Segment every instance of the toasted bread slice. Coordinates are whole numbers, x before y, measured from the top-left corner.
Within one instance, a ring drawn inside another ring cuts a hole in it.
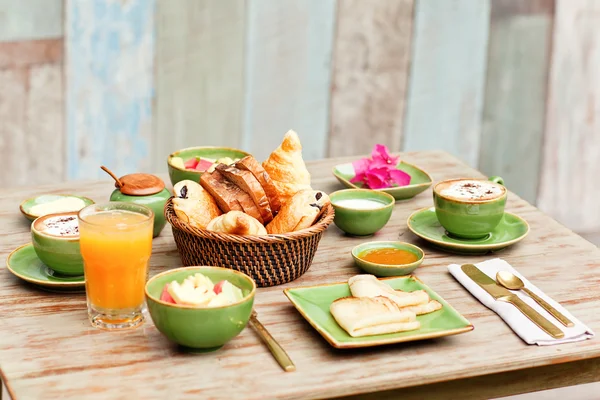
[[[228,166],[224,164],[219,164],[216,168],[226,179],[235,184],[241,189],[249,195],[254,202],[262,218],[264,224],[269,223],[273,218],[269,202],[266,194],[259,182],[250,171],[239,169],[233,166]]]
[[[258,209],[249,195],[241,189],[235,184],[227,180],[219,171],[216,170],[211,173],[206,172],[201,175],[200,182],[203,188],[211,194],[215,199],[220,209],[225,213],[233,210],[238,211],[242,211],[255,218],[263,224],[262,218]]]
[[[247,156],[235,163],[235,167],[242,170],[246,170],[252,173],[253,175],[258,181],[262,187],[268,199],[273,216],[277,215],[281,207],[281,202],[276,188],[271,178],[259,162],[252,156]]]
[[[211,173],[206,172],[201,175],[200,180],[201,185],[215,200],[218,206],[222,212],[226,213],[233,210],[240,211],[244,211],[237,197],[242,193],[241,189],[224,178],[217,170]]]

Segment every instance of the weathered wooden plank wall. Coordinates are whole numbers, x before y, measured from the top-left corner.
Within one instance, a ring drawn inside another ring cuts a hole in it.
[[[65,34],[66,50],[66,113],[67,135],[67,172],[69,178],[92,178],[104,175],[98,167],[102,164],[108,165],[118,174],[150,169],[150,149],[154,71],[154,1],[90,0],[86,1],[66,0],[66,30]]]
[[[178,148],[195,145],[226,145],[245,148],[263,159],[289,128],[297,130],[303,139],[305,159],[367,153],[374,143],[384,143],[395,150],[446,149],[489,175],[504,175],[511,189],[577,230],[600,230],[599,189],[591,185],[600,166],[600,134],[598,125],[599,67],[600,2],[592,0],[457,0],[440,2],[435,0],[185,0],[31,0],[27,2],[0,0],[0,151],[5,167],[0,172],[1,185],[23,185],[102,176],[98,166],[107,163],[120,174],[139,170],[164,171],[166,154]],[[571,206],[574,197],[579,207]]]
[[[554,0],[494,0],[491,4],[491,18],[484,106],[479,155],[479,168],[488,175],[501,175],[511,189],[530,202],[536,202],[541,159],[548,71],[550,56],[554,10]]]
[[[303,137],[303,152],[308,159],[325,158],[329,117],[331,62],[335,18],[336,0],[247,0],[246,57],[243,147],[260,158],[266,158],[271,150],[277,146],[287,129],[296,129]]]
[[[600,171],[600,74],[600,2],[593,0],[557,0],[552,59],[550,68],[549,91],[544,149],[539,200],[540,207],[561,221],[574,229],[582,231],[600,230],[600,185],[595,183]]]
[[[152,142],[152,169],[166,171],[166,154],[182,148],[200,145],[210,145],[240,147],[242,130],[244,86],[245,0],[206,0],[200,1],[178,0],[158,0],[156,14],[156,73],[155,126]]]
[[[337,29],[334,47],[330,130],[329,143],[329,156],[337,156],[363,154],[369,150],[374,143],[381,143],[396,151],[400,150],[401,144],[411,46],[413,11],[413,0],[338,0],[337,21]]]
[[[490,10],[490,0],[459,0],[449,1],[419,0],[415,2],[414,35],[404,137],[404,150],[415,150],[437,148],[447,150],[475,167],[478,162],[483,103]]]

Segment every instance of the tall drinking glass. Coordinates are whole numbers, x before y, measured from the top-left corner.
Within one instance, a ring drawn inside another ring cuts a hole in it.
[[[144,290],[152,248],[152,239],[154,215],[151,209],[142,205],[122,202],[111,202],[103,204],[94,204],[82,209],[79,213],[80,246],[84,264],[88,313],[91,324],[99,328],[110,329],[132,328],[143,323]]]

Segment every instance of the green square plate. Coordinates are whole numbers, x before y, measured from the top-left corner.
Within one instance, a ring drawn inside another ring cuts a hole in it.
[[[420,340],[452,335],[467,332],[473,329],[473,326],[444,300],[416,277],[411,275],[402,277],[386,278],[381,279],[395,289],[406,291],[425,290],[432,299],[436,300],[442,304],[442,309],[434,312],[417,317],[421,324],[421,328],[417,330],[388,334],[359,337],[352,337],[338,325],[329,310],[330,306],[336,299],[351,296],[347,282],[295,288],[285,289],[284,293],[304,318],[333,346],[337,348],[357,348]]]
[[[411,181],[409,185],[400,187],[394,187],[383,189],[375,189],[392,195],[397,200],[409,199],[419,194],[424,191],[432,185],[432,178],[428,173],[412,164],[400,162],[396,168],[405,172],[411,176]],[[337,180],[345,186],[349,188],[363,188],[361,183],[354,184],[349,181],[355,176],[354,169],[352,163],[346,163],[335,166],[332,171]]]

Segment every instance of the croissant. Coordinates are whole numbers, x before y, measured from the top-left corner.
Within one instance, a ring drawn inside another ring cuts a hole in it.
[[[280,146],[271,153],[267,160],[261,164],[270,177],[277,190],[282,204],[289,200],[293,195],[302,190],[311,189],[310,182],[310,175],[305,165],[302,155],[302,146],[298,135],[292,129],[286,133]]]
[[[204,230],[210,221],[221,214],[221,212],[212,196],[197,183],[190,180],[183,180],[174,185],[174,193],[176,197],[172,199],[174,210],[178,218],[188,223],[193,226]]]
[[[206,229],[211,231],[234,234],[241,235],[267,235],[267,232],[264,226],[256,219],[240,211],[235,211],[235,210],[219,216],[210,221]]]
[[[304,190],[295,194],[288,202],[284,204],[277,216],[268,224],[266,228],[268,233],[273,234],[285,233],[299,230],[307,228],[313,225],[323,211],[325,206],[330,203],[329,197],[324,192],[312,190]]]

